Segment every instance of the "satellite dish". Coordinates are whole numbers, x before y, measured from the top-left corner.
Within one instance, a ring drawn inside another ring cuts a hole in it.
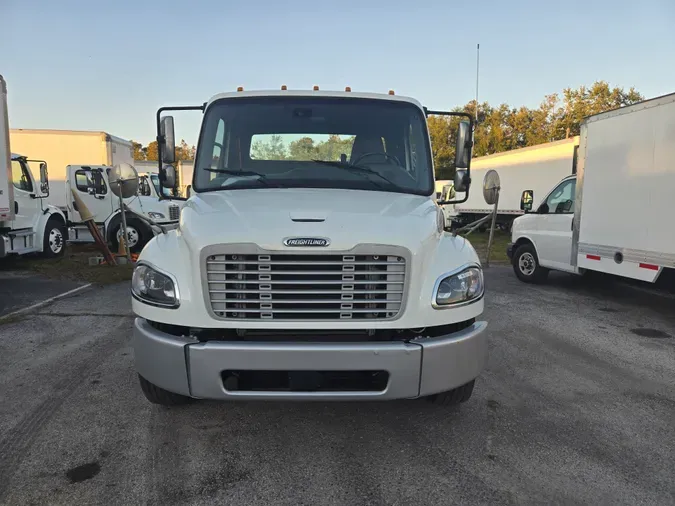
[[[483,195],[485,200],[488,205],[494,205],[497,199],[498,192],[500,187],[500,179],[497,171],[491,169],[487,171],[484,177],[483,184]]]
[[[111,190],[117,197],[128,198],[136,194],[138,189],[138,174],[135,168],[131,165],[127,163],[123,163],[114,166],[109,173],[109,181]]]

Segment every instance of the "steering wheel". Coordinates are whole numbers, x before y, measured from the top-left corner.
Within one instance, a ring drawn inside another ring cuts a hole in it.
[[[375,156],[382,156],[386,158],[386,159],[390,159],[394,161],[398,166],[402,167],[402,165],[396,156],[389,154],[385,152],[368,152],[359,156],[351,165],[356,165],[362,160],[368,157]]]

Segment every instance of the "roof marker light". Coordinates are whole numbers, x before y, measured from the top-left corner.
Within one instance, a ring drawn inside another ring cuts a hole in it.
[[[389,90],[388,94],[391,95],[395,95],[394,90]]]
[[[345,92],[351,92],[351,87],[347,86],[346,88],[345,86]]]
[[[287,86],[286,85],[282,85],[281,88],[282,91],[286,91],[287,90]]]
[[[237,91],[240,92],[244,91],[244,88],[240,86],[240,87],[237,88]]]
[[[314,91],[318,91],[319,90],[319,86],[315,85],[314,84],[313,89]]]

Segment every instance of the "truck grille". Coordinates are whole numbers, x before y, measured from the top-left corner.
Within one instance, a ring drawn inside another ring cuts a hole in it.
[[[175,205],[170,205],[169,208],[169,219],[173,221],[175,220],[179,220],[180,213],[180,209],[179,206]]]
[[[262,254],[228,253],[207,255],[205,263],[209,302],[216,317],[224,319],[327,320],[379,320],[395,318],[400,312],[404,296],[406,261],[402,255],[382,254],[300,254],[284,253]]]

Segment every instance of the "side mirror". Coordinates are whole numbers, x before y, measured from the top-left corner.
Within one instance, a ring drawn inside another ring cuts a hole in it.
[[[520,209],[527,213],[532,210],[533,202],[533,194],[534,196],[533,190],[524,190],[521,195],[520,205]]]
[[[175,163],[175,145],[174,122],[172,116],[166,116],[162,118],[160,125],[160,134],[162,138],[162,142],[160,148],[160,154],[163,162],[168,164]]]
[[[43,196],[49,196],[49,187],[48,174],[47,163],[43,162],[39,164],[40,176],[40,191]]]
[[[466,192],[468,189],[471,183],[468,171],[465,169],[457,169],[455,173],[454,180],[454,192]]]
[[[176,173],[175,168],[171,165],[167,165],[162,168],[162,172],[160,176],[163,187],[171,189],[175,188],[176,182]]]
[[[468,169],[471,152],[471,130],[470,123],[466,121],[460,121],[458,125],[457,137],[456,138],[455,165],[456,169]],[[456,187],[457,191],[464,191],[460,190]]]

